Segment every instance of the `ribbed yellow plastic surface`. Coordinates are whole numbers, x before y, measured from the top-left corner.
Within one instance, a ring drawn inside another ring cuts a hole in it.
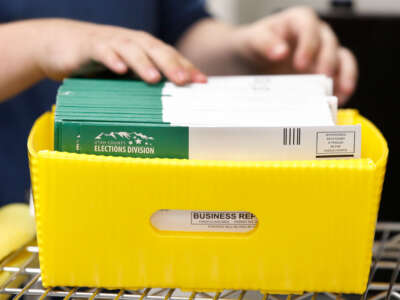
[[[35,123],[28,141],[37,223],[37,229],[43,284],[47,286],[93,286],[110,288],[177,287],[188,290],[253,289],[274,293],[287,292],[317,291],[352,293],[362,293],[366,287],[371,259],[374,231],[388,152],[386,141],[376,128],[354,110],[340,111],[339,118],[341,124],[362,123],[362,159],[348,160],[238,162],[161,159],[142,159],[99,156],[53,152],[53,118],[51,113],[46,113]],[[258,217],[259,223],[256,229],[249,233],[159,232],[150,225],[150,216],[159,209],[216,210],[250,211]]]

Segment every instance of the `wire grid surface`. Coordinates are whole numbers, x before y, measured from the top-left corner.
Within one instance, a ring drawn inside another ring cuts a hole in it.
[[[26,246],[12,254],[0,262],[0,274],[4,271],[10,274],[7,280],[0,285],[0,299],[12,297],[16,300],[24,296],[27,299],[44,299],[48,297],[64,298],[66,300],[73,298],[86,299],[109,299],[164,300],[262,300],[349,300],[355,299],[360,300],[400,299],[400,282],[397,277],[400,269],[400,223],[378,223],[375,237],[374,252],[369,281],[367,291],[362,295],[355,295],[324,293],[305,293],[301,295],[274,295],[262,294],[257,291],[233,290],[226,290],[222,292],[211,293],[197,292],[184,292],[178,289],[166,289],[148,288],[140,290],[108,290],[99,288],[65,287],[43,288],[41,284],[41,276],[38,261],[38,249],[34,244]],[[10,261],[23,254],[24,252],[27,258],[17,267],[9,265]],[[19,287],[18,282],[22,282]]]

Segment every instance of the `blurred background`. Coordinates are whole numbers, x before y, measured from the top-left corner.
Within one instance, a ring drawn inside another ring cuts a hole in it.
[[[396,123],[400,116],[396,117],[397,90],[400,86],[400,82],[398,73],[400,69],[400,0],[261,0],[208,0],[208,5],[211,12],[218,17],[235,24],[241,24],[254,21],[262,17],[295,5],[307,5],[313,7],[324,21],[330,24],[343,45],[351,49],[358,59],[360,74],[359,83],[356,91],[346,107],[356,108],[365,116],[375,123],[383,133],[389,144],[390,153],[387,173],[383,190],[379,219],[387,221],[400,221],[400,214],[396,184],[396,179],[399,172],[399,135]]]

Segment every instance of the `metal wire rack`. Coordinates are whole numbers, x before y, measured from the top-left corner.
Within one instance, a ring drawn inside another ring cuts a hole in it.
[[[166,289],[148,288],[140,290],[109,290],[98,288],[92,289],[81,287],[62,287],[44,288],[41,284],[41,275],[38,260],[38,248],[32,243],[15,252],[0,262],[0,275],[7,274],[7,279],[0,284],[0,300],[11,298],[17,300],[23,297],[27,299],[44,299],[48,297],[64,298],[66,300],[73,299],[112,299],[117,300],[121,299],[150,300],[248,300],[354,300],[361,300],[400,299],[400,282],[397,278],[400,270],[400,223],[378,223],[375,238],[373,258],[367,291],[362,295],[335,294],[329,293],[305,293],[301,295],[274,295],[262,294],[256,291],[234,290],[227,290],[215,293],[191,292],[184,292],[178,289]],[[22,256],[23,258],[18,266],[12,265],[11,262]]]

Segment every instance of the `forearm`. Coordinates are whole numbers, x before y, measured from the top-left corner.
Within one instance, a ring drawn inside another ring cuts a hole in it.
[[[39,21],[21,21],[0,25],[0,51],[1,55],[0,62],[0,102],[9,98],[29,87],[40,80],[45,76],[41,71],[36,62],[36,55],[40,42],[39,40],[41,35],[39,31],[40,26],[38,26]]]
[[[221,75],[244,74],[251,72],[251,66],[239,56],[236,48],[237,42],[235,32],[237,28],[232,25],[226,24],[213,19],[206,19],[200,21],[195,24],[181,37],[176,46],[180,52],[200,68],[204,72],[209,75]]]

